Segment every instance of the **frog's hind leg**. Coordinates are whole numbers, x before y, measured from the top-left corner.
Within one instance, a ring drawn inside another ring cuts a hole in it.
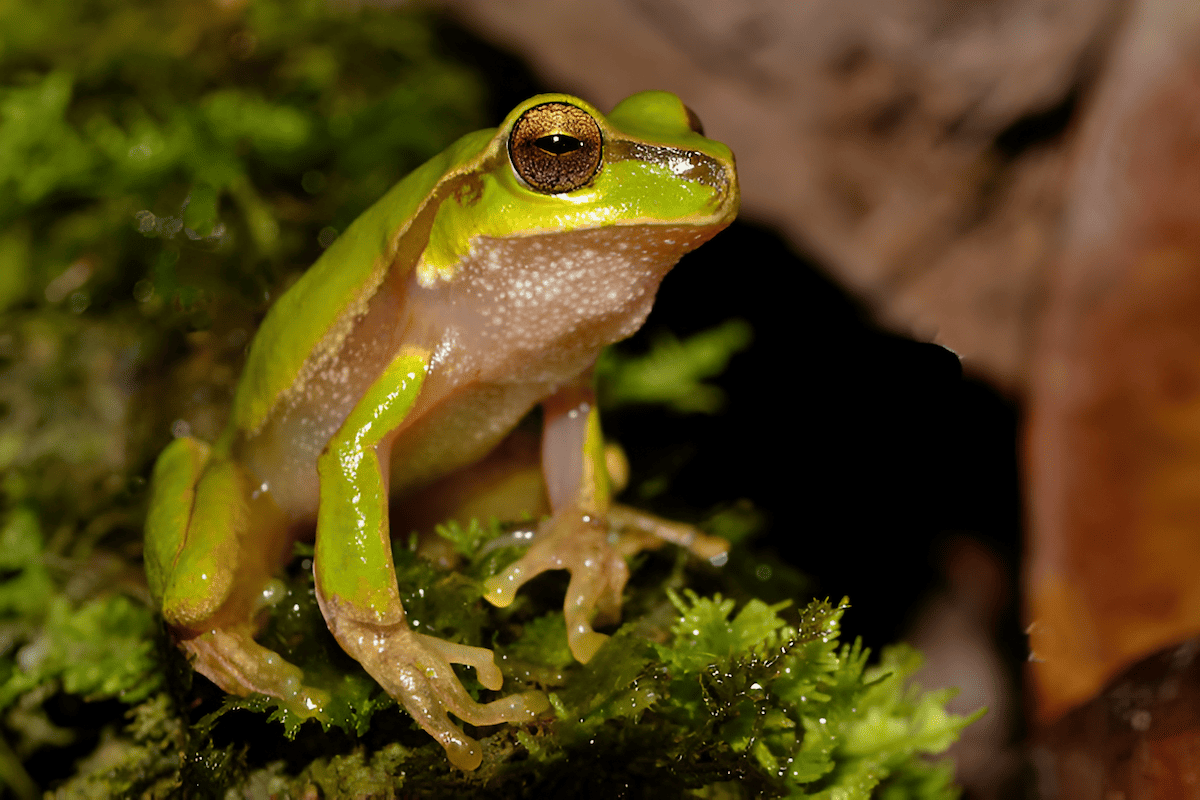
[[[319,716],[327,698],[323,691],[303,686],[301,670],[253,640],[253,618],[261,608],[263,593],[290,541],[285,518],[268,495],[252,491],[252,482],[242,466],[228,458],[213,455],[210,446],[185,436],[169,444],[156,463],[147,526],[145,561],[149,584],[177,641],[194,659],[193,666],[225,691],[242,696],[255,692],[277,697],[300,716]]]

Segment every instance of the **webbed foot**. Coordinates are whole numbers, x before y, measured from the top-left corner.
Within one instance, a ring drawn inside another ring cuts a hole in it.
[[[478,742],[463,732],[447,715],[452,714],[467,723],[478,726],[530,721],[549,708],[549,701],[541,691],[531,691],[512,695],[487,703],[476,703],[461,683],[450,664],[455,663],[473,667],[481,684],[492,691],[501,689],[503,678],[490,650],[450,642],[410,631],[406,623],[378,625],[342,618],[337,620],[335,634],[339,642],[393,698],[400,702],[419,725],[442,745],[451,763],[462,770],[475,770],[482,762],[482,751]]]
[[[620,548],[626,555],[632,555],[644,549],[654,549],[665,544],[672,544],[689,550],[692,554],[718,567],[726,562],[730,544],[725,539],[707,534],[693,525],[672,521],[622,504],[614,504],[609,511],[609,519],[612,527],[621,531]]]
[[[576,512],[562,512],[542,524],[525,554],[502,572],[488,579],[485,584],[487,600],[500,608],[511,604],[521,586],[544,571],[565,568],[571,575],[564,604],[569,646],[574,657],[583,664],[589,661],[609,637],[594,630],[592,626],[616,622],[620,619],[621,594],[630,574],[625,559],[641,551],[672,543],[684,547],[713,564],[722,564],[729,544],[723,539],[705,534],[693,526],[674,522],[622,505],[613,505],[604,521]]]
[[[593,630],[593,624],[606,624],[617,621],[620,615],[621,593],[630,574],[621,552],[611,544],[607,524],[576,512],[563,512],[543,523],[526,553],[504,571],[488,579],[485,585],[487,600],[500,608],[512,603],[519,588],[534,577],[548,570],[567,569],[571,574],[564,604],[564,615],[567,626],[568,643],[574,657],[583,664],[589,661],[609,637]]]
[[[243,696],[253,693],[259,693],[277,698],[292,712],[303,718],[322,718],[330,696],[323,690],[303,685],[303,671],[277,654],[254,641],[247,626],[214,629],[180,642],[184,650],[194,657],[194,668],[228,693]]]

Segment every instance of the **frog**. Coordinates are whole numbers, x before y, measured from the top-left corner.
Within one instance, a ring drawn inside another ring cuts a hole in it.
[[[540,405],[541,437],[536,463],[548,512],[527,537],[525,553],[485,583],[484,598],[499,607],[511,604],[522,585],[546,570],[566,569],[570,576],[563,607],[569,648],[579,662],[589,661],[608,637],[594,628],[619,617],[629,555],[654,538],[718,552],[712,540],[613,502],[612,453],[603,440],[592,379],[601,349],[629,336],[645,322],[663,276],[686,254],[728,226],[738,212],[739,192],[734,158],[728,146],[706,137],[697,117],[675,94],[651,90],[624,99],[606,116],[578,96],[541,94],[517,105],[498,127],[467,134],[404,178],[346,228],[268,311],[249,347],[224,430],[212,443],[184,434],[168,443],[153,466],[144,542],[147,583],[169,631],[196,669],[229,694],[266,694],[302,717],[322,719],[329,694],[305,681],[304,671],[254,639],[298,536],[312,535],[312,571],[318,608],[336,642],[442,746],[451,765],[469,771],[481,765],[482,747],[450,717],[475,726],[530,723],[549,709],[546,694],[531,688],[479,703],[466,689],[450,665],[470,666],[483,688],[499,693],[504,681],[492,650],[450,641],[417,629],[405,616],[393,561],[389,507],[419,507],[423,491],[489,460]],[[641,531],[624,539],[612,535],[616,526]]]

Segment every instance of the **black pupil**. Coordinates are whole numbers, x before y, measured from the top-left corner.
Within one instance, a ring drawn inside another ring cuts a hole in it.
[[[553,134],[536,139],[534,143],[538,148],[554,155],[565,155],[584,147],[584,142],[573,137],[562,134]]]

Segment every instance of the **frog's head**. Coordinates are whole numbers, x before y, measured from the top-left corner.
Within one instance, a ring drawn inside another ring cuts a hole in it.
[[[739,199],[733,155],[727,146],[704,137],[700,119],[673,94],[658,91],[635,94],[618,105],[607,117],[577,98],[564,95],[541,95],[515,108],[499,131],[505,141],[510,172],[529,193],[565,200],[582,212],[580,222],[596,224],[662,224],[725,227],[737,213]]]
[[[467,136],[453,148],[462,154],[458,165],[449,169],[429,199],[436,209],[427,243],[417,265],[418,281],[429,288],[440,280],[454,280],[479,238],[502,239],[570,236],[605,229],[636,228],[643,247],[653,245],[664,272],[681,256],[726,227],[738,213],[739,195],[733,153],[724,145],[705,137],[698,117],[673,94],[655,91],[636,94],[623,101],[607,116],[579,98],[563,94],[538,95],[515,107],[499,128]]]

